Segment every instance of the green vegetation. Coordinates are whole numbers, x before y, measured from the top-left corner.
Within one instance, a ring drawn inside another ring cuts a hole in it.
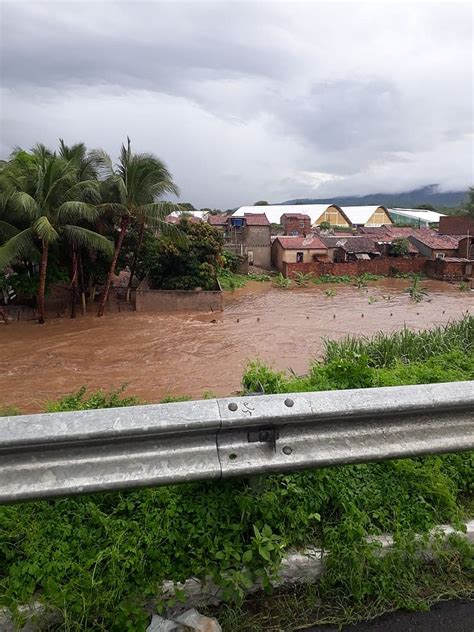
[[[414,276],[412,280],[412,285],[404,291],[409,294],[412,301],[416,302],[420,302],[425,300],[428,295],[427,289],[420,284],[420,277]]]
[[[218,276],[219,281],[223,290],[228,290],[233,291],[238,288],[243,287],[251,280],[261,282],[266,282],[271,281],[272,276],[265,274],[236,274],[227,269],[221,269]]]
[[[473,591],[472,547],[455,537],[447,547],[434,542],[434,557],[429,561],[419,554],[429,530],[439,523],[450,523],[461,529],[461,521],[472,514],[474,483],[474,453],[455,454],[322,469],[291,474],[260,477],[257,483],[245,479],[192,484],[120,493],[106,493],[0,507],[0,603],[13,608],[35,597],[57,609],[64,618],[63,630],[144,630],[149,620],[144,605],[158,596],[163,580],[182,581],[189,577],[210,577],[222,588],[229,605],[218,611],[225,630],[268,630],[280,620],[287,626],[308,623],[344,623],[372,617],[395,608],[421,608],[443,596],[466,596]],[[246,392],[280,392],[337,389],[474,379],[474,317],[466,315],[462,321],[419,334],[406,330],[390,335],[379,334],[373,339],[350,339],[326,343],[325,361],[314,363],[307,377],[295,377],[254,362],[247,369],[242,382]],[[271,592],[270,580],[286,550],[311,545],[330,550],[325,573],[318,584],[273,598],[239,606],[248,588],[258,579]],[[131,403],[120,392],[87,395],[83,390],[48,407],[49,411]],[[385,556],[378,555],[379,544],[365,538],[393,532],[396,546]]]
[[[462,283],[461,281],[458,287],[461,292],[465,292],[470,290],[469,284],[468,283],[463,281]]]
[[[309,285],[309,284],[313,279],[313,275],[310,273],[297,272],[294,279],[296,284],[301,287],[305,287]]]
[[[149,278],[153,288],[158,289],[192,290],[199,286],[204,290],[215,290],[217,286],[217,276],[222,264],[223,239],[221,234],[206,222],[192,222],[183,217],[176,226],[183,239],[176,240],[176,236],[167,236],[163,235],[155,241],[153,254],[150,258]]]
[[[393,256],[404,256],[408,255],[410,243],[408,239],[404,238],[398,238],[394,239],[390,247],[390,254]]]
[[[284,289],[288,289],[291,285],[291,279],[284,277],[282,273],[279,273],[275,278],[275,283],[279,288]]]
[[[360,287],[364,285],[369,281],[375,281],[383,278],[382,276],[369,273],[364,273],[358,276],[344,275],[333,275],[329,274],[321,275],[312,279],[315,284],[324,284],[328,283],[341,284],[351,284],[353,283]]]
[[[337,292],[335,288],[329,288],[325,290],[324,291],[324,295],[327,297],[333,297],[335,296]]]
[[[48,287],[60,282],[69,284],[71,292],[71,317],[75,317],[77,300],[79,293],[84,311],[88,297],[92,303],[97,295],[96,286],[104,286],[100,296],[99,316],[103,315],[113,276],[126,266],[130,271],[130,289],[136,272],[141,271],[143,245],[158,231],[179,238],[177,228],[163,221],[173,210],[182,210],[179,206],[162,200],[162,196],[179,193],[171,175],[162,161],[151,154],[133,154],[129,138],[126,147],[122,146],[118,164],[114,166],[109,156],[101,150],[89,152],[83,142],[68,147],[61,139],[57,152],[39,144],[30,151],[16,149],[8,160],[0,163],[0,273],[4,284],[5,271],[19,298],[34,301],[40,324],[45,320],[45,297]]]

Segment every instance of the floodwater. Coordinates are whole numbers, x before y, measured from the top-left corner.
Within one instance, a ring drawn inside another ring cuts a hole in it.
[[[404,291],[410,282],[402,279],[385,279],[369,284],[368,290],[360,290],[352,286],[324,285],[282,290],[267,283],[252,282],[233,293],[226,293],[224,312],[217,314],[187,314],[165,315],[132,312],[110,313],[99,319],[92,314],[74,319],[53,317],[42,326],[32,322],[13,322],[6,326],[0,322],[0,405],[16,405],[25,413],[44,410],[44,401],[62,396],[87,384],[91,389],[114,388],[127,383],[127,392],[152,403],[167,395],[187,395],[200,398],[207,391],[219,395],[229,395],[239,389],[243,370],[248,360],[258,358],[278,369],[291,370],[298,374],[306,373],[311,360],[322,355],[323,337],[340,338],[348,334],[372,334],[380,330],[388,332],[407,326],[414,329],[426,328],[460,318],[464,312],[474,312],[474,293],[460,292],[457,286],[428,279],[422,283],[429,291],[430,302],[413,303]],[[335,296],[325,296],[325,290],[336,289]]]

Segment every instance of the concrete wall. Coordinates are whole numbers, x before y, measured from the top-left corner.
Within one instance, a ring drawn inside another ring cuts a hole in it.
[[[247,249],[247,253],[253,253],[253,265],[259,267],[269,270],[271,267],[271,230],[270,225],[264,226],[256,226],[250,225],[245,228],[245,242]]]
[[[425,271],[426,259],[420,258],[407,258],[379,257],[372,260],[365,260],[350,262],[338,263],[318,261],[307,263],[283,263],[283,267],[282,271],[285,276],[294,277],[296,272],[311,273],[316,276],[320,276],[324,274],[358,276],[364,273],[369,273],[388,276],[396,273],[421,272]]]
[[[144,311],[163,312],[167,313],[174,312],[214,312],[223,310],[223,294],[221,289],[214,291],[200,291],[194,290],[190,291],[178,290],[156,290],[150,289],[146,278],[140,284],[136,291],[136,311]]]
[[[272,245],[272,262],[274,266],[278,271],[283,272],[285,263],[296,263],[297,252],[303,252],[303,264],[313,262],[315,256],[322,259],[327,259],[327,249],[306,249],[302,248],[297,250],[283,248],[278,240],[275,240]]]

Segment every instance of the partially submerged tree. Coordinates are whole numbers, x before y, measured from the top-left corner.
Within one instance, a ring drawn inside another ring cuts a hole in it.
[[[139,154],[132,154],[129,138],[126,147],[122,145],[118,163],[114,166],[110,157],[106,152],[99,150],[93,152],[95,163],[103,180],[102,187],[104,201],[101,207],[112,212],[116,218],[118,226],[118,234],[111,263],[97,316],[103,316],[118,258],[124,239],[130,228],[133,219],[139,223],[139,236],[137,248],[130,270],[131,278],[134,275],[138,253],[142,244],[145,225],[170,233],[176,233],[175,227],[164,222],[166,218],[173,210],[180,210],[179,206],[159,199],[168,193],[178,195],[179,191],[164,163],[154,155],[145,153]]]
[[[74,249],[86,247],[111,254],[112,244],[107,238],[84,226],[83,223],[92,223],[97,219],[99,211],[96,205],[87,200],[99,201],[99,190],[97,180],[78,180],[78,170],[76,161],[57,155],[42,145],[38,145],[30,152],[16,151],[9,162],[3,166],[0,177],[0,184],[7,221],[2,220],[1,227],[4,242],[0,249],[0,270],[21,258],[39,259],[39,276],[37,294],[38,323],[44,323],[44,302],[49,250],[52,244],[63,242]]]

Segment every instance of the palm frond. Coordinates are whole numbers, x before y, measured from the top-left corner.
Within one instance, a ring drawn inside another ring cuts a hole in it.
[[[39,209],[38,205],[36,201],[32,196],[25,192],[21,191],[15,191],[10,197],[10,203],[15,212],[27,217],[31,220],[38,218],[39,214]]]
[[[81,248],[82,247],[102,252],[108,256],[112,256],[114,249],[114,244],[107,238],[91,230],[82,227],[71,225],[67,225],[63,227],[62,232],[66,240],[77,248]]]
[[[165,201],[161,201],[143,205],[134,210],[138,219],[143,220],[152,227],[157,223],[163,222],[172,212],[184,212],[184,209],[178,204]]]
[[[100,178],[105,179],[109,178],[115,175],[114,167],[111,159],[109,155],[105,151],[100,149],[90,151],[90,157],[98,172]]]
[[[87,220],[85,221],[94,222],[99,217],[100,213],[97,207],[87,203],[78,201],[69,201],[62,204],[57,213],[57,219],[58,223],[66,223],[72,221]]]
[[[92,203],[97,203],[101,202],[100,185],[97,180],[84,180],[74,184],[65,194],[65,197],[69,200],[74,201],[72,200],[88,201]]]
[[[34,229],[31,227],[20,232],[16,235],[12,237],[4,244],[0,248],[0,271],[4,269],[16,259],[27,258],[36,258],[38,254],[34,244]]]
[[[40,239],[45,241],[49,243],[56,241],[59,237],[59,235],[46,216],[42,216],[34,223],[33,228],[36,234]]]
[[[16,235],[21,232],[20,230],[13,225],[7,222],[0,220],[0,243],[7,241]]]

